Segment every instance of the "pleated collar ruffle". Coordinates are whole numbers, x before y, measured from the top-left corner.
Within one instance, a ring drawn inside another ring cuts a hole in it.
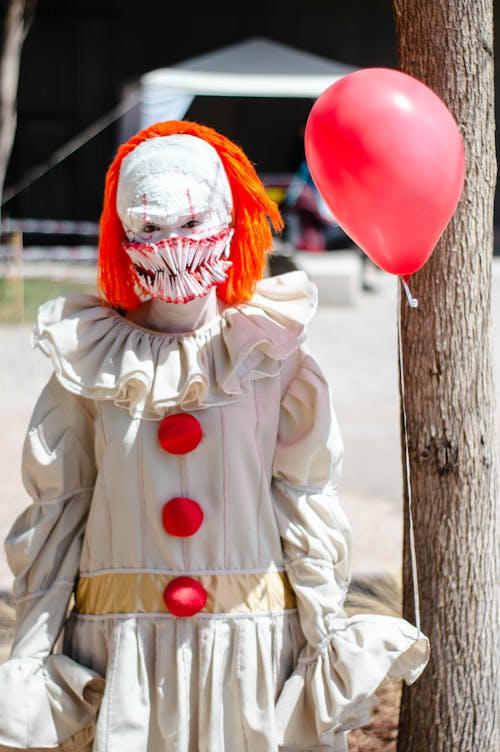
[[[69,391],[91,399],[108,400],[126,408],[133,417],[157,419],[173,408],[196,409],[225,404],[247,393],[253,380],[273,376],[279,372],[282,361],[301,345],[305,337],[305,329],[316,308],[316,291],[303,272],[297,271],[260,281],[252,301],[225,310],[212,321],[196,331],[174,335],[150,331],[133,324],[113,309],[102,305],[96,296],[77,294],[51,300],[40,308],[34,332],[34,345],[51,358],[58,381]]]

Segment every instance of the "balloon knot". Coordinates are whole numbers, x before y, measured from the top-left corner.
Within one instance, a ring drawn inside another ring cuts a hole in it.
[[[411,292],[409,288],[408,283],[410,276],[404,276],[400,277],[402,285],[406,295],[408,303],[411,308],[418,308],[418,300],[412,296]]]

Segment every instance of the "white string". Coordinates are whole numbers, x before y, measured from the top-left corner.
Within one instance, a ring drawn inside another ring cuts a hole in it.
[[[55,150],[50,158],[44,162],[30,169],[27,174],[13,185],[6,188],[1,199],[1,207],[24,190],[54,167],[59,164],[135,106],[141,101],[138,94],[135,98],[121,102],[116,106],[62,146]]]
[[[398,284],[398,291],[397,302],[398,308],[397,321],[399,353],[399,366],[403,427],[403,432],[405,455],[405,471],[407,490],[408,507],[409,529],[409,543],[411,559],[412,579],[414,598],[415,622],[417,630],[417,641],[420,637],[421,632],[420,625],[420,616],[419,597],[418,578],[412,510],[412,499],[409,450],[408,445],[407,420],[405,405],[404,374],[403,365],[403,355],[401,329],[401,289]],[[406,292],[407,286],[403,279],[401,279]],[[410,303],[412,308],[417,306]]]
[[[400,277],[401,282],[403,287],[409,304],[411,308],[415,308],[418,307],[418,300],[414,298],[413,297],[410,290],[408,285],[403,277]]]

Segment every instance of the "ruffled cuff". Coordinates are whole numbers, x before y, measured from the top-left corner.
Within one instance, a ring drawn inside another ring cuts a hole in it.
[[[306,644],[299,657],[296,669],[284,684],[276,706],[279,744],[303,747],[322,745],[335,747],[335,738],[347,731],[370,722],[370,709],[375,702],[374,693],[386,679],[397,680],[402,678],[409,684],[415,681],[423,670],[429,658],[429,644],[427,638],[403,619],[377,615],[358,615],[337,622],[336,627],[316,649]]]
[[[94,725],[104,686],[104,680],[94,671],[77,663],[64,654],[50,655],[45,661],[34,659],[11,659],[0,666],[0,686],[2,690],[2,701],[0,705],[0,750],[22,750],[59,749],[65,752],[75,752],[92,738]]]

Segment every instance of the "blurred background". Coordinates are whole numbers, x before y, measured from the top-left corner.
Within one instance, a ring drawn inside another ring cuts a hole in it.
[[[74,138],[70,155],[4,205],[3,217],[95,221],[99,218],[104,175],[119,142],[162,110],[151,106],[151,99],[163,100],[164,119],[178,114],[217,128],[241,145],[270,185],[276,177],[277,200],[302,161],[302,130],[315,95],[309,96],[303,86],[299,96],[290,89],[290,96],[261,96],[254,90],[252,96],[238,96],[238,85],[227,95],[214,96],[209,87],[191,99],[188,93],[184,98],[186,109],[169,112],[172,102],[166,78],[162,94],[154,81],[140,82],[150,71],[186,65],[186,61],[201,58],[197,70],[239,72],[238,59],[243,71],[250,55],[241,52],[214,60],[214,54],[257,38],[268,43],[263,54],[258,53],[249,64],[254,72],[292,74],[300,90],[301,66],[304,77],[325,76],[324,81],[335,80],[335,73],[366,66],[398,66],[391,0],[289,0],[285,3],[255,1],[249,6],[220,2],[212,6],[151,0],[146,4],[123,0],[37,0],[34,20],[23,48],[19,85],[17,133],[5,187],[19,187],[37,164],[45,169],[54,161],[57,151]],[[116,107],[128,108],[137,94],[142,95],[142,120],[137,108],[114,120]],[[29,244],[43,242],[43,237],[30,235]],[[74,243],[83,237],[68,237]],[[6,13],[4,1],[0,15]]]
[[[395,41],[390,0],[312,0],[305,2],[272,3],[258,0],[247,7],[221,2],[209,7],[151,0],[146,5],[127,0],[38,0],[34,20],[23,49],[18,98],[18,129],[6,185],[12,185],[23,178],[32,167],[49,159],[58,148],[111,111],[147,72],[180,64],[186,61],[256,37],[262,38],[350,66],[396,65]],[[204,96],[195,97],[185,116],[215,127],[242,145],[261,173],[294,172],[300,157],[300,130],[305,122],[314,97]],[[84,220],[95,220],[99,217],[104,173],[123,134],[123,127],[116,121],[6,205],[3,213],[13,216]],[[272,58],[254,63],[273,66]]]

